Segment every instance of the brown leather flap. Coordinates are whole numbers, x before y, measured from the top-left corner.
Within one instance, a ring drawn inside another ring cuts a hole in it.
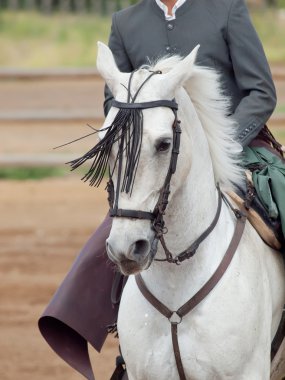
[[[105,253],[105,241],[109,234],[111,223],[111,218],[106,218],[104,222],[92,236],[83,248],[63,282],[53,297],[39,321],[39,328],[43,336],[54,351],[65,361],[89,380],[94,380],[94,377],[89,359],[87,341],[98,351],[100,351],[107,335],[107,325],[113,324],[116,321],[118,309],[118,305],[112,305],[110,294],[115,273],[112,265]]]

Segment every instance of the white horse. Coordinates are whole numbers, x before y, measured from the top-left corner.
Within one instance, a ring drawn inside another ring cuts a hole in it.
[[[196,380],[232,379],[237,380],[268,380],[270,376],[270,354],[271,342],[278,327],[285,298],[284,275],[282,256],[265,245],[251,225],[247,222],[243,236],[231,264],[217,285],[203,301],[184,317],[179,327],[178,337],[182,362],[187,379]],[[154,75],[143,87],[136,98],[136,103],[175,98],[179,108],[178,113],[182,130],[180,154],[178,158],[177,170],[171,181],[171,192],[165,218],[168,232],[165,236],[166,244],[171,251],[177,254],[184,250],[210,225],[216,212],[218,199],[216,184],[219,183],[222,189],[230,189],[241,180],[238,157],[241,147],[232,140],[236,126],[235,122],[228,117],[228,102],[222,94],[219,83],[219,77],[214,70],[195,65],[196,49],[184,59],[177,57],[162,59],[151,70],[161,70],[161,75]],[[107,241],[108,255],[129,278],[124,289],[119,311],[118,326],[121,347],[130,380],[174,380],[179,378],[171,341],[170,323],[142,295],[133,276],[140,271],[146,285],[155,297],[172,310],[176,310],[196,293],[212,275],[224,256],[234,232],[236,220],[231,210],[223,203],[219,220],[213,231],[201,244],[195,256],[179,265],[154,260],[150,265],[150,248],[154,233],[148,220],[135,220],[127,218],[114,218],[110,235]],[[132,194],[120,193],[119,200],[120,207],[126,209],[149,211],[154,209],[169,166],[172,136],[173,112],[164,107],[143,110],[143,132],[141,154]],[[126,103],[127,97],[126,88],[130,75],[119,71],[110,50],[99,42],[98,69],[112,91],[116,100]],[[134,94],[150,72],[144,68],[134,73],[131,90]],[[118,112],[117,108],[112,107],[105,122],[105,127],[111,124]],[[164,251],[159,243],[156,258],[165,258]],[[116,186],[117,174],[116,170],[113,179]],[[109,163],[114,166],[114,154]]]

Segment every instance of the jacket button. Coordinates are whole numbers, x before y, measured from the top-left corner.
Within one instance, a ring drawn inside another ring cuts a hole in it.
[[[170,23],[167,24],[167,29],[169,30],[173,30],[174,29],[174,25]]]

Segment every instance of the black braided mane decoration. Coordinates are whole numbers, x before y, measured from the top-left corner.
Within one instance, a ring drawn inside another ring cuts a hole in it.
[[[71,166],[71,170],[76,169],[88,160],[93,158],[93,162],[89,170],[81,180],[90,181],[90,186],[99,186],[107,170],[111,151],[114,144],[118,142],[118,149],[113,169],[108,173],[111,179],[118,164],[118,186],[122,192],[131,193],[133,186],[136,174],[140,156],[143,131],[143,116],[142,111],[143,107],[138,106],[134,103],[137,96],[144,84],[155,74],[161,74],[160,70],[153,72],[143,81],[134,96],[131,95],[131,86],[132,78],[136,70],[131,73],[127,89],[128,94],[127,107],[123,103],[114,102],[122,105],[121,106],[111,126],[94,132],[106,131],[104,137],[90,150],[80,158],[68,162]],[[121,182],[123,159],[124,154],[126,159],[125,165],[125,169],[122,182]]]
[[[132,190],[140,156],[143,130],[143,117],[142,110],[138,109],[125,109],[119,110],[114,120],[110,126],[101,130],[96,130],[96,132],[106,131],[104,137],[91,149],[80,158],[68,162],[71,166],[71,170],[76,169],[88,160],[93,158],[93,163],[88,171],[81,180],[90,181],[90,186],[99,186],[106,172],[112,148],[115,143],[118,143],[118,150],[115,159],[115,163],[110,174],[112,176],[118,164],[120,173],[121,172],[123,156],[124,154],[126,159],[121,191],[128,193]]]

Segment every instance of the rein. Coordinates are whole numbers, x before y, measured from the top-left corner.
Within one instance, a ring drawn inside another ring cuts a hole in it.
[[[198,304],[202,302],[218,283],[223,276],[230,264],[233,258],[242,236],[244,229],[247,216],[240,211],[234,214],[237,216],[237,222],[233,236],[227,250],[221,262],[215,272],[199,291],[183,305],[178,310],[174,311],[171,310],[154,296],[149,290],[145,284],[141,275],[141,274],[136,275],[135,278],[137,284],[142,294],[151,305],[169,320],[171,327],[171,332],[173,349],[180,380],[186,380],[186,377],[182,361],[181,356],[178,338],[178,326],[186,315],[192,311]]]

